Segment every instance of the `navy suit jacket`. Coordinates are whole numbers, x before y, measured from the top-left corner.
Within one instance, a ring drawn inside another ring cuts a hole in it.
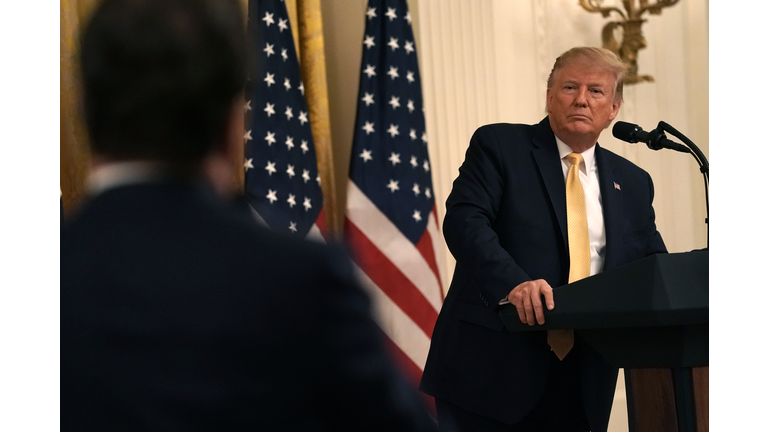
[[[401,379],[389,360],[379,331],[369,316],[370,301],[353,280],[351,265],[341,250],[281,236],[257,225],[249,215],[221,202],[207,188],[184,181],[116,187],[99,194],[65,222],[61,232],[61,423],[62,431],[257,430],[283,431],[436,430],[435,424],[421,405],[420,396]]]
[[[549,122],[546,118],[536,125],[494,124],[481,127],[474,134],[448,200],[444,228],[446,243],[457,261],[452,283],[437,321],[421,385],[424,392],[452,403],[466,410],[511,424],[520,420],[534,407],[544,389],[548,372],[550,351],[544,331],[515,333],[506,330],[497,314],[497,304],[517,285],[528,280],[545,279],[553,288],[567,284],[569,268],[566,214],[565,187],[559,154]],[[595,150],[606,233],[604,271],[652,254],[666,252],[665,246],[655,224],[652,181],[647,173],[632,163],[598,145]],[[592,431],[606,430],[614,393],[617,371],[577,337],[585,407]]]

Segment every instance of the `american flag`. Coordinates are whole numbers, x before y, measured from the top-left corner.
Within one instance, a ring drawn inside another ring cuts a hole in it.
[[[442,240],[439,234],[431,176],[421,92],[421,84],[410,15],[405,0],[368,0],[357,109],[344,230],[353,258],[360,270],[360,276],[377,304],[377,322],[391,342],[394,355],[406,372],[417,383],[421,376],[429,347],[433,329],[443,297],[439,270],[435,252],[442,248]]]
[[[245,174],[245,187],[246,199],[261,219],[275,231],[293,233],[302,237],[326,234],[322,194],[315,150],[301,75],[286,7],[281,0],[249,0],[248,33],[254,54],[254,65],[246,91]]]

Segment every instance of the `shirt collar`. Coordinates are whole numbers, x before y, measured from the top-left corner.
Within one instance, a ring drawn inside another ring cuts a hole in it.
[[[162,178],[167,169],[165,163],[154,161],[127,161],[125,162],[112,162],[99,165],[93,168],[88,177],[88,184],[89,190],[92,195],[96,195],[106,190],[122,186],[135,184],[152,182]]]
[[[595,145],[581,153],[584,160],[584,165],[587,173],[591,172],[595,166],[595,161],[594,156],[596,145]],[[559,153],[561,160],[565,158],[568,154],[573,153],[573,150],[565,143],[556,136],[555,137]]]

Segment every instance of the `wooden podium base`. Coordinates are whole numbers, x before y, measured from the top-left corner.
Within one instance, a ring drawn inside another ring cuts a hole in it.
[[[708,432],[708,403],[708,367],[696,367],[692,368],[634,368],[625,370],[625,378],[627,390],[629,427],[629,432]]]

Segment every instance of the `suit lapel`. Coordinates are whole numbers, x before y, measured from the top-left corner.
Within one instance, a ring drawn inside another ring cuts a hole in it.
[[[565,187],[561,163],[554,135],[552,131],[547,117],[538,124],[532,141],[534,146],[532,153],[537,165],[559,225],[564,243],[567,245],[567,231],[566,206]]]
[[[606,246],[604,267],[604,271],[614,267],[615,251],[620,250],[622,238],[621,222],[623,219],[623,194],[621,190],[622,180],[621,171],[615,170],[611,162],[608,152],[597,145],[595,152],[595,156],[598,168],[600,188],[606,236]]]

